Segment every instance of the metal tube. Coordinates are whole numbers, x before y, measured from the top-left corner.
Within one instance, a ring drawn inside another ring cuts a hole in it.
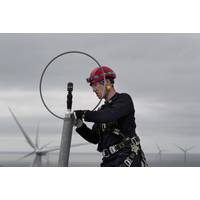
[[[69,155],[70,154],[71,140],[73,128],[73,114],[71,113],[67,113],[63,121],[63,126],[61,142],[60,149],[58,165],[60,167],[68,167]]]

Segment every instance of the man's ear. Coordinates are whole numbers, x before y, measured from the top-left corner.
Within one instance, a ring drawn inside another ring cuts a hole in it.
[[[112,86],[111,82],[108,78],[106,81],[106,91],[109,92],[111,90]]]

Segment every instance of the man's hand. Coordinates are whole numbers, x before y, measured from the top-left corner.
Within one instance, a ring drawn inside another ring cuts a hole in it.
[[[84,117],[85,112],[86,114],[86,110],[76,110],[74,111],[76,119],[78,119],[82,120]]]
[[[80,128],[83,124],[83,121],[80,119],[75,119],[74,122],[74,126],[76,126],[76,128]]]

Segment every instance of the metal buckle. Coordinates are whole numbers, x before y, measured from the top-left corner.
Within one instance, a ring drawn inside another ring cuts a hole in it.
[[[109,150],[111,153],[112,154],[116,153],[117,151],[115,147],[115,145],[112,146],[111,147],[110,145]]]
[[[131,145],[131,151],[132,151],[137,155],[138,155],[139,147],[136,145]]]
[[[114,129],[113,133],[117,135],[121,134],[120,133],[120,130],[118,129]]]
[[[103,158],[104,157],[109,157],[110,155],[108,149],[106,149],[102,151]]]
[[[118,144],[118,147],[121,149],[125,147],[125,144],[122,142]]]
[[[139,145],[140,143],[140,141],[138,137],[132,137],[131,140],[132,144]]]
[[[131,139],[131,143],[137,145],[137,142],[136,137],[132,137]]]
[[[126,160],[125,158],[124,164],[129,167],[130,167],[133,161],[131,159],[127,158]]]

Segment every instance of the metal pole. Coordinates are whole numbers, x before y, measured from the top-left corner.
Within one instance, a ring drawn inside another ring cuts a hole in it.
[[[63,126],[61,142],[60,148],[59,159],[58,166],[61,167],[67,167],[68,165],[70,150],[71,145],[71,141],[73,125],[73,114],[69,113],[67,114],[66,114],[64,119]]]
[[[73,132],[74,116],[72,112],[71,114],[72,103],[72,99],[73,83],[69,82],[68,84],[67,91],[68,89],[67,102],[67,108],[68,112],[65,116],[64,120],[63,121],[63,127],[61,141],[59,157],[58,166],[61,167],[67,167],[68,165],[70,150],[71,144],[72,130]]]

